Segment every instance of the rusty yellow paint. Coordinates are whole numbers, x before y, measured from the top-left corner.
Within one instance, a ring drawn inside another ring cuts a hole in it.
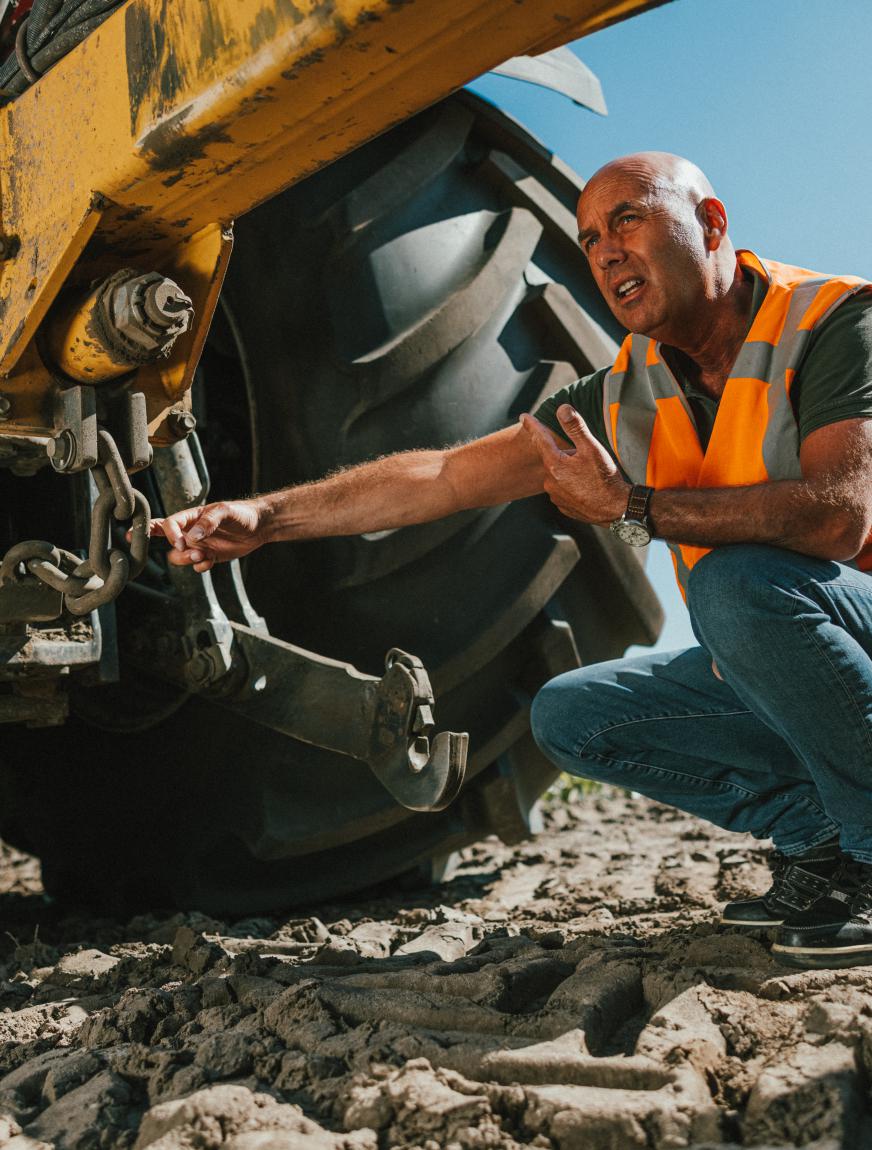
[[[125,264],[159,271],[175,279],[199,307],[193,328],[160,366],[140,370],[138,382],[146,391],[153,434],[160,437],[160,417],[189,385],[217,295],[229,248],[226,229],[232,219],[515,54],[533,54],[655,5],[657,0],[432,0],[132,0],[0,114],[0,231],[19,240],[18,255],[0,265],[0,372],[7,395],[20,390],[13,380],[24,372],[31,388],[54,388],[49,371],[40,373],[28,348],[62,284],[82,285]],[[16,410],[4,432],[27,431]]]
[[[54,434],[55,381],[53,377],[47,370],[37,349],[36,342],[32,341],[26,346],[17,362],[14,374],[0,381],[0,392],[12,402],[8,429],[4,434],[22,434],[48,437]]]
[[[43,343],[50,363],[71,379],[79,382],[97,384],[110,381],[130,372],[134,367],[133,363],[121,360],[110,352],[95,331],[100,289],[96,288],[87,292],[70,294],[57,302],[46,322],[46,333]]]
[[[170,407],[177,408],[189,391],[220,293],[232,247],[232,230],[220,224],[209,224],[179,246],[173,253],[172,272],[166,273],[183,287],[193,303],[195,320],[190,330],[178,337],[170,358],[140,368],[137,384],[145,392],[150,437],[157,445],[174,443],[177,438],[165,430],[164,421]]]
[[[9,338],[19,352],[28,345],[58,292],[66,281],[96,229],[100,219],[100,213],[90,201],[78,215],[72,213],[62,225],[52,218],[47,219],[44,233],[38,228],[30,228],[20,239],[20,249],[13,259],[6,261],[0,281],[0,330],[3,334],[2,343],[6,343],[5,328],[10,327]],[[19,231],[3,228],[3,235],[19,237]],[[7,374],[4,364],[0,360],[0,374]],[[3,180],[0,175],[0,197],[2,193]],[[70,220],[78,221],[70,226]]]

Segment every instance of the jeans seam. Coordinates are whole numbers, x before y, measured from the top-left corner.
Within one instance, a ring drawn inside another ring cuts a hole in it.
[[[872,595],[872,577],[869,577],[869,586],[865,586],[861,583],[848,583],[843,580],[829,580],[825,582],[821,582],[814,579],[810,579],[803,583],[796,586],[796,592],[804,592],[809,588],[820,589],[825,588],[829,588],[836,592],[842,593],[850,591],[859,591],[867,595]]]
[[[799,608],[799,603],[797,599],[794,604],[793,617],[799,622],[804,634],[827,663],[847,702],[849,710],[861,720],[861,727],[868,750],[872,755],[872,731],[866,723],[865,718],[848,685],[839,671],[830,658],[825,647],[818,642],[812,630],[798,612]]]
[[[583,744],[577,743],[574,752],[577,756],[583,755],[591,742],[595,739],[605,734],[631,725],[653,722],[708,718],[734,717],[754,713],[748,708],[724,712],[719,711],[711,712],[705,712],[682,715],[667,714],[630,719],[617,723],[613,723],[590,734]]]
[[[825,812],[823,812],[829,823],[829,828],[823,830],[810,841],[800,844],[793,844],[789,850],[779,844],[778,850],[789,858],[802,853],[817,846],[830,841],[839,834],[840,828]],[[813,800],[805,800],[803,796],[793,801],[803,800],[813,802]]]
[[[815,810],[837,829],[837,824],[833,824],[825,809],[812,799],[804,795],[799,795],[757,792],[747,789],[739,784],[720,780],[703,779],[698,776],[631,760],[613,758],[595,751],[589,751],[584,757],[597,760],[611,766],[630,766],[673,779],[698,784],[705,789],[718,788],[722,791],[729,791],[753,799],[765,798],[771,801],[788,805],[802,803]]]

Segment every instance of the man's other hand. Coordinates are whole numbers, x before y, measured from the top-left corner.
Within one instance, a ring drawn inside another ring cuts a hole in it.
[[[608,452],[590,432],[580,414],[567,403],[558,407],[557,416],[564,434],[573,447],[562,446],[548,429],[532,415],[526,413],[521,416],[522,425],[540,453],[546,471],[545,490],[558,509],[568,517],[591,523],[605,524],[619,518],[626,509],[630,486],[625,482]]]
[[[197,572],[207,572],[214,564],[242,557],[259,547],[265,540],[262,536],[262,514],[254,500],[240,500],[238,501],[218,502],[184,510],[151,522],[151,536],[164,536],[170,544],[169,562],[178,566],[192,565]]]

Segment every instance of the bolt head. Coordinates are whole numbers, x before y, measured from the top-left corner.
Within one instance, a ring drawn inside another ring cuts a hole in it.
[[[9,417],[11,410],[11,401],[5,396],[0,396],[0,419],[4,420]]]
[[[209,684],[214,676],[214,668],[212,662],[205,652],[200,651],[195,653],[185,666],[185,676],[190,684],[196,687],[201,687]]]
[[[64,429],[53,439],[48,442],[46,450],[53,468],[57,471],[61,472],[69,469],[75,461],[77,447],[75,437],[69,429]]]
[[[197,421],[192,412],[185,410],[171,410],[167,417],[167,429],[173,437],[179,440],[184,439],[196,429]]]

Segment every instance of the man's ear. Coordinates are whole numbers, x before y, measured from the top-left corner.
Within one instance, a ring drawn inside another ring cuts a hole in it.
[[[702,200],[697,210],[698,216],[702,225],[707,246],[710,251],[716,251],[720,246],[727,233],[728,223],[726,209],[723,203],[715,197],[708,197]]]

